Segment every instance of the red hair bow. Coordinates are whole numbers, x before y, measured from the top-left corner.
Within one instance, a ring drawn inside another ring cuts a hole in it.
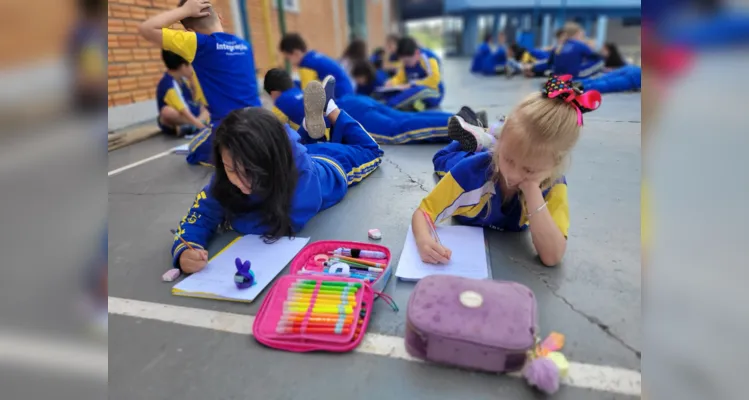
[[[542,94],[549,98],[559,98],[570,104],[577,111],[578,119],[578,125],[583,126],[583,121],[582,114],[597,109],[601,103],[601,95],[598,91],[592,90],[585,93],[581,85],[571,82],[572,76],[568,75],[550,76],[542,90]]]

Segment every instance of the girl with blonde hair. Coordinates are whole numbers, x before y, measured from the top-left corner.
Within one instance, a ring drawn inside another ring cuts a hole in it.
[[[453,216],[459,223],[510,231],[522,231],[529,227],[534,246],[543,264],[552,267],[560,262],[565,252],[569,223],[569,215],[566,180],[563,173],[571,152],[579,137],[583,123],[582,114],[597,109],[601,101],[600,93],[593,91],[584,93],[571,83],[569,76],[549,78],[542,91],[528,96],[511,112],[502,125],[497,127],[490,133],[479,127],[468,124],[459,115],[451,118],[447,132],[454,141],[433,156],[434,172],[442,177],[440,182],[422,201],[412,218],[412,228],[421,258],[425,263],[448,263],[452,252],[440,244],[431,236],[427,218],[436,223]]]

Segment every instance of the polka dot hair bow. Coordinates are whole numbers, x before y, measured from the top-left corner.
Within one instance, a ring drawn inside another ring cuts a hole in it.
[[[576,109],[578,118],[578,125],[583,125],[583,121],[582,114],[597,109],[601,103],[601,96],[599,92],[594,90],[584,92],[583,87],[578,83],[572,83],[570,75],[550,76],[542,90],[542,94],[549,98],[557,98],[566,102]]]

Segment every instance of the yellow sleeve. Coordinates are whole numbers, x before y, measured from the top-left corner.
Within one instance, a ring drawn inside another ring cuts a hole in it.
[[[425,65],[424,59],[420,61],[425,70],[430,71],[429,75],[425,78],[416,82],[416,84],[428,87],[434,90],[439,90],[439,84],[441,80],[441,76],[439,68],[439,62],[434,58],[428,58],[428,65]]]
[[[526,51],[521,58],[521,63],[527,64],[536,62],[536,60],[530,53]]]
[[[310,82],[315,81],[320,79],[316,71],[308,68],[300,67],[299,72],[301,87],[303,90]]]
[[[186,108],[186,106],[181,94],[174,88],[168,89],[164,98],[165,103],[169,106],[180,112]]]
[[[167,28],[162,28],[162,48],[166,50],[171,51],[179,55],[189,62],[191,63],[194,59],[197,51],[197,34],[193,32],[175,30]]]
[[[547,207],[553,219],[565,237],[568,237],[568,231],[570,223],[569,212],[569,206],[567,192],[567,185],[563,183],[557,183],[548,192],[545,197],[547,203]]]
[[[190,84],[192,91],[194,101],[204,106],[208,106],[208,104],[199,82],[195,73],[194,72],[191,81],[190,79]]]
[[[274,106],[273,106],[272,110],[273,114],[277,117],[282,124],[286,124],[289,123],[289,119],[287,115],[281,111],[278,107]]]
[[[396,73],[393,77],[389,79],[388,84],[397,86],[398,85],[402,85],[407,83],[404,66],[400,66],[402,67],[399,67]]]
[[[466,192],[454,178],[449,171],[438,183],[434,189],[421,201],[419,208],[426,212],[431,218],[434,223],[439,222],[454,216],[463,216],[471,218],[476,217],[487,204],[492,194],[486,187],[481,187],[471,191]]]

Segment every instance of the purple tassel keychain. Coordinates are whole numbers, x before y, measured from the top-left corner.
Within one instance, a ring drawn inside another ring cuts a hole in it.
[[[234,281],[238,289],[247,289],[255,284],[255,277],[254,272],[250,270],[251,264],[249,260],[244,262],[239,258],[235,258],[235,264],[238,272],[234,276]]]

